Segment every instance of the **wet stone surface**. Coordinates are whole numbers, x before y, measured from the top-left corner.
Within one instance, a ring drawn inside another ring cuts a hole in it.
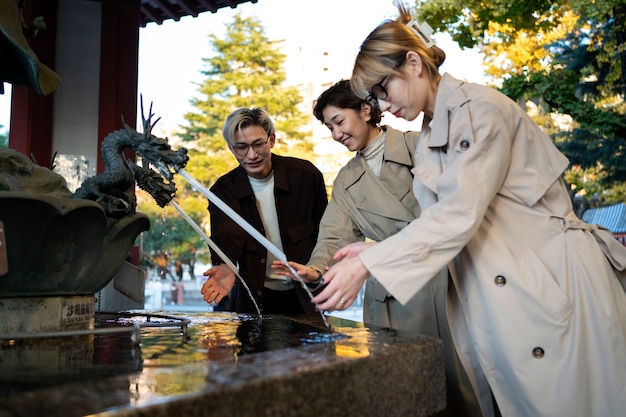
[[[2,341],[0,349],[0,416],[153,416],[337,416],[431,416],[445,407],[445,389],[441,341],[427,337],[407,337],[391,331],[367,329],[361,323],[329,317],[330,328],[325,327],[321,317],[295,316],[267,316],[262,318],[228,313],[207,313],[175,314],[163,318],[142,316],[116,317],[101,316],[97,323],[99,328],[126,326],[138,330],[140,343],[136,343],[132,332],[46,339]],[[186,321],[183,326],[168,317]]]

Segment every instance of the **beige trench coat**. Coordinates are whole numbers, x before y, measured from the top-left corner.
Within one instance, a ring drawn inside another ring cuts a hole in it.
[[[376,241],[382,240],[396,233],[407,225],[419,215],[420,209],[412,190],[413,177],[410,171],[414,164],[413,155],[415,151],[419,132],[402,132],[384,125],[385,137],[384,158],[379,178],[369,168],[365,159],[358,153],[340,170],[334,182],[331,199],[320,224],[319,236],[308,265],[321,271],[332,262],[332,257],[337,250],[350,243],[363,241],[367,238]],[[404,306],[388,294],[384,287],[373,277],[367,280],[364,304],[364,322],[370,325],[386,327],[439,337],[433,291],[433,285],[429,285],[410,301],[409,305]]]
[[[493,415],[491,391],[504,417],[624,417],[626,408],[626,296],[615,274],[626,267],[626,251],[608,231],[584,223],[575,216],[561,175],[569,162],[515,103],[493,89],[459,81],[445,74],[439,85],[433,121],[425,120],[416,160],[414,190],[423,210],[421,216],[397,234],[359,255],[364,264],[397,299],[405,303],[446,263],[450,272],[447,302],[447,310],[455,345],[481,403],[485,416]]]

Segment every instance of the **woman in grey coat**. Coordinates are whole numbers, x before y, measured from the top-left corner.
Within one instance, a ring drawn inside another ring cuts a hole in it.
[[[337,250],[353,242],[380,241],[396,233],[420,215],[420,208],[412,191],[412,176],[411,171],[419,132],[402,132],[387,126],[380,126],[381,111],[351,92],[349,80],[342,80],[323,92],[315,103],[314,114],[331,132],[333,139],[355,153],[354,157],[340,170],[333,184],[331,199],[322,218],[317,242],[307,265],[289,262],[302,278],[313,285],[317,284]],[[368,325],[390,328],[416,334],[423,334],[442,338],[446,347],[449,409],[455,416],[479,416],[480,412],[466,378],[458,373],[460,366],[451,341],[445,313],[445,274],[435,273],[436,277],[403,304],[389,294],[373,275],[367,278],[363,306],[363,320]],[[286,267],[279,261],[272,266],[283,275],[292,276]],[[463,390],[459,388],[463,381],[468,385]],[[465,399],[461,392],[470,393]]]
[[[412,20],[409,12],[401,5],[398,21],[386,21],[374,30],[363,43],[353,70],[352,87],[361,98],[367,96],[383,110],[411,121],[423,112],[424,119],[414,170],[414,191],[422,208],[421,216],[395,235],[379,243],[347,246],[336,254],[337,263],[324,275],[326,288],[313,299],[319,310],[343,309],[353,301],[362,282],[372,273],[400,302],[407,302],[445,264],[450,272],[447,296],[447,314],[456,348],[486,416],[525,417],[624,417],[626,408],[626,296],[622,287],[626,265],[626,249],[606,229],[585,223],[575,216],[562,174],[569,162],[517,104],[494,89],[464,82],[437,72],[446,55],[428,38],[423,26]]]

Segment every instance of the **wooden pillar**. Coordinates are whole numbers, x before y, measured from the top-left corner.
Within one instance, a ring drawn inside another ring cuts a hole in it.
[[[104,168],[100,147],[102,141],[110,132],[122,128],[122,117],[127,124],[132,127],[136,127],[137,108],[138,51],[140,19],[140,0],[102,0],[101,59],[99,96],[98,155],[97,172],[103,172]],[[130,152],[127,157],[134,159],[134,153]]]
[[[101,143],[106,136],[113,131],[122,128],[122,117],[126,124],[136,128],[137,107],[138,57],[140,17],[140,0],[102,0],[101,58],[99,98],[98,151],[97,173],[103,172],[105,168],[101,153]],[[137,245],[130,248],[131,264],[138,265],[140,261],[140,250]],[[125,154],[128,159],[134,161],[136,157],[134,152],[126,150]]]
[[[102,0],[101,55],[99,88],[97,140],[99,149],[102,141],[107,134],[122,127],[122,117],[131,127],[135,127],[137,114],[137,88],[138,50],[140,19],[140,0]],[[11,125],[9,140],[10,147],[28,156],[32,155],[40,166],[49,166],[52,156],[52,148],[54,113],[54,92],[47,96],[38,96],[32,88],[14,85],[12,90]],[[33,0],[25,2],[24,14],[27,22],[35,16],[43,16],[48,26],[34,38],[30,39],[30,44],[41,62],[54,70],[55,64],[57,31],[56,26],[59,4],[59,0]],[[98,149],[97,173],[104,171],[104,165]],[[131,152],[127,157],[134,158]]]
[[[40,96],[30,87],[13,85],[11,103],[11,123],[9,137],[9,147],[33,158],[40,165],[49,167],[52,157],[53,105],[53,93],[46,96]],[[53,70],[55,66],[58,0],[32,0],[25,3],[23,12],[26,23],[31,21],[33,17],[43,16],[47,27],[39,32],[34,38],[29,38],[29,44],[41,62]]]

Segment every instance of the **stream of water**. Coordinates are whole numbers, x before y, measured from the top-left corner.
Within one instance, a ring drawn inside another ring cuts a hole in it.
[[[245,281],[240,275],[238,269],[235,265],[223,252],[206,234],[198,224],[189,216],[186,213],[175,201],[171,200],[170,203],[189,224],[201,237],[220,257],[235,274],[237,278],[245,288],[249,296],[252,301],[259,316],[262,316],[261,311],[256,301],[253,296],[249,287]]]

